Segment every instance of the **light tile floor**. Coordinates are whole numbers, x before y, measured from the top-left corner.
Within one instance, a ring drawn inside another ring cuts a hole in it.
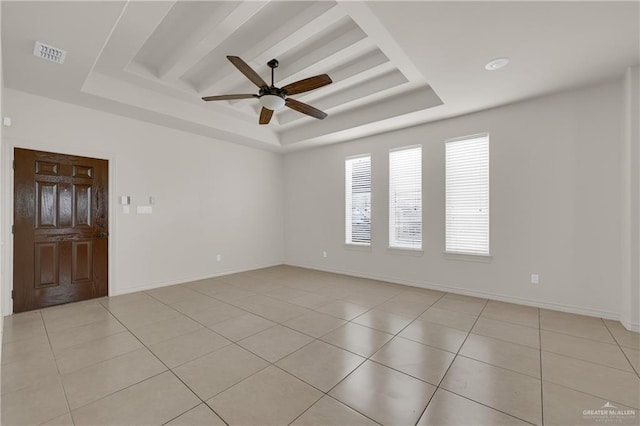
[[[175,425],[356,425],[375,424],[402,425],[525,425],[638,424],[640,420],[639,335],[626,330],[617,322],[286,266],[281,266],[147,291],[50,308],[6,317],[3,335],[1,405],[3,425],[126,425],[168,424]]]

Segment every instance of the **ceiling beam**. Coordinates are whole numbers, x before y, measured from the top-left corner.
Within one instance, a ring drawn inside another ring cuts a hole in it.
[[[299,45],[301,41],[312,39],[327,28],[335,24],[346,17],[344,11],[336,7],[332,7],[302,26],[297,30],[287,34],[285,37],[276,42],[272,40],[264,40],[242,53],[243,58],[253,69],[259,69],[265,65],[270,59],[279,57],[286,52]],[[211,79],[202,83],[200,93],[214,91],[218,88],[226,90],[231,87],[241,86],[245,79],[239,74],[234,73],[221,78],[212,75]]]
[[[330,55],[329,55],[306,67],[298,67],[296,71],[281,79],[282,74],[286,74],[287,68],[292,69],[294,64],[281,65],[278,69],[284,73],[278,73],[278,84],[280,87],[289,83],[317,74],[323,73],[325,70],[330,69],[350,60],[351,58],[375,47],[369,39],[364,38]],[[210,84],[209,87],[198,91],[201,93],[214,93],[217,87],[226,89],[238,86],[244,82],[242,75],[234,75],[240,73],[234,73],[221,81],[217,84]],[[234,82],[236,83],[225,87],[224,82]]]
[[[100,73],[92,73],[86,81],[83,88],[83,92],[97,96],[154,113],[160,122],[163,117],[170,117],[218,131],[226,135],[235,133],[238,140],[247,140],[260,141],[266,145],[278,146],[279,142],[277,136],[272,129],[258,125],[257,118],[241,115],[214,103],[198,104],[177,99],[171,96],[142,88]]]
[[[285,131],[280,132],[280,140],[283,147],[293,145],[299,142],[321,138],[330,138],[332,134],[345,131],[350,131],[352,137],[358,137],[355,130],[363,126],[379,131],[384,128],[380,123],[393,117],[397,117],[423,110],[427,110],[442,105],[442,101],[430,87],[415,88],[412,83],[404,84],[409,90],[373,104],[369,103],[359,108],[342,112],[333,119],[317,120],[313,126],[299,124]]]
[[[248,21],[266,6],[268,2],[249,1],[237,4],[223,20],[216,14],[204,25],[200,28],[183,44],[183,48],[176,50],[158,70],[158,77],[167,80],[177,80],[209,53],[222,43],[240,27]]]
[[[425,78],[415,65],[411,59],[398,44],[392,35],[380,21],[365,2],[361,1],[337,0],[340,7],[344,9],[351,17],[368,35],[373,41],[410,81],[416,81],[426,82]]]
[[[404,84],[408,82],[405,76],[395,68],[387,66],[384,64],[377,69],[375,74],[364,75],[360,74],[361,78],[357,78],[350,79],[347,84],[343,84],[336,90],[331,93],[326,93],[322,91],[317,92],[313,98],[307,97],[302,98],[295,96],[296,100],[311,104],[315,107],[327,112],[336,107],[345,106],[349,103],[358,100],[363,100],[369,96],[374,95],[388,89]],[[279,115],[279,123],[286,124],[301,118],[300,114],[295,113],[294,111],[287,110]]]
[[[248,58],[252,58],[252,62],[256,64],[263,64],[267,62],[272,58],[276,58],[299,44],[301,41],[310,39],[327,28],[333,25],[345,17],[344,11],[334,7],[330,9],[307,24],[298,30],[292,33],[285,38],[265,49],[263,46],[257,47],[246,52]]]
[[[105,43],[92,70],[104,73],[118,73],[130,65],[141,48],[170,11],[174,5],[176,1],[168,1],[164,2],[127,2],[125,8]]]
[[[364,79],[368,79],[376,75],[378,75],[395,68],[389,61],[387,57],[378,49],[374,48],[354,57],[348,62],[339,65],[322,71],[329,75],[332,80],[332,84],[323,87],[321,91],[311,91],[296,96],[295,98],[304,102],[336,92],[355,84]]]

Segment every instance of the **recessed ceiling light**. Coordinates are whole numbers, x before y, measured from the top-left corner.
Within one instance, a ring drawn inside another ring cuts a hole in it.
[[[510,61],[509,58],[503,57],[492,60],[485,65],[485,69],[491,71],[500,69],[508,65]]]

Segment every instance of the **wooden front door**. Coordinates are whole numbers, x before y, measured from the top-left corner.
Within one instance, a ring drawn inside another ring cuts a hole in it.
[[[15,149],[14,196],[14,281],[13,285],[14,313],[70,302],[108,295],[108,161],[96,159],[20,149]]]

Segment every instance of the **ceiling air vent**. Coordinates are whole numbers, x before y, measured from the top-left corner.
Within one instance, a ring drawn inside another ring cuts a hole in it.
[[[66,52],[60,49],[44,44],[40,42],[36,41],[34,48],[34,56],[39,57],[46,60],[60,64],[63,64],[66,54]]]

